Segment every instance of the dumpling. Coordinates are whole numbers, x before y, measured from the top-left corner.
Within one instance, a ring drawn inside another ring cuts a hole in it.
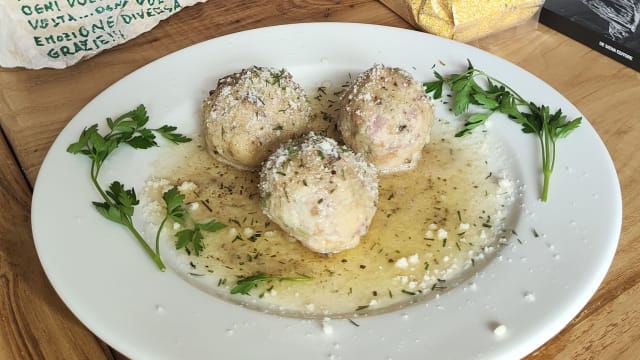
[[[431,129],[434,119],[434,109],[421,84],[404,70],[375,64],[373,67],[360,74],[343,95],[341,101],[342,105],[338,117],[338,128],[345,143],[358,152],[363,154],[367,160],[375,165],[381,173],[390,173],[414,168],[421,156],[423,147],[429,142]]]
[[[368,229],[377,208],[378,189],[377,172],[373,166],[365,161],[363,157],[345,146],[339,146],[335,140],[311,133],[295,142],[288,142],[278,149],[264,164],[260,179],[260,189],[264,213],[285,231],[313,251],[321,253],[335,253],[355,247]]]
[[[202,103],[203,130],[206,145],[208,150],[215,158],[238,168],[252,170],[259,168],[260,164],[281,144],[289,139],[301,136],[308,131],[310,105],[302,88],[293,79],[291,74],[284,69],[279,70],[272,68],[255,66],[224,77],[219,80],[217,86]]]

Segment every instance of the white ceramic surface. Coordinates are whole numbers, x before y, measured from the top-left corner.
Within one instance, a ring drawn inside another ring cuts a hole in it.
[[[619,236],[621,223],[621,196],[617,177],[607,149],[586,119],[580,128],[568,138],[560,141],[549,203],[537,201],[540,186],[538,146],[534,137],[522,135],[517,125],[507,121],[493,121],[489,130],[503,146],[512,170],[526,186],[517,217],[516,229],[523,244],[512,240],[490,264],[466,283],[431,301],[386,314],[357,319],[358,327],[346,320],[330,320],[333,334],[325,334],[319,321],[283,318],[246,309],[197,290],[172,271],[160,272],[126,230],[102,219],[90,204],[98,198],[88,178],[88,159],[66,153],[66,146],[75,141],[84,127],[124,112],[141,103],[147,105],[152,125],[176,124],[182,132],[197,134],[200,102],[219,77],[251,65],[286,67],[304,87],[316,87],[326,80],[339,81],[376,63],[404,67],[420,80],[432,80],[432,67],[445,74],[464,70],[468,57],[475,65],[511,85],[528,99],[562,108],[571,119],[582,114],[553,88],[515,65],[473,47],[418,32],[372,25],[324,23],[289,25],[252,30],[217,38],[171,54],[138,70],[111,86],[82,109],[56,139],[41,168],[33,194],[32,217],[34,239],[44,270],[63,301],[88,328],[120,352],[135,359],[425,359],[519,358],[531,352],[560,331],[588,301],[602,280],[612,260]],[[159,149],[136,151],[121,148],[103,170],[102,183],[117,179],[140,190]],[[492,330],[501,323],[508,331],[499,337]],[[439,115],[452,117],[441,104]],[[541,235],[535,238],[533,228]]]

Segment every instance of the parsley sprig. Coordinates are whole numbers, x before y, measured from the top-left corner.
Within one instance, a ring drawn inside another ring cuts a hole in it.
[[[206,223],[196,223],[183,206],[185,197],[175,186],[163,193],[163,199],[166,209],[165,217],[163,218],[156,234],[156,253],[160,253],[158,246],[160,233],[167,220],[171,220],[186,228],[177,232],[175,235],[177,239],[175,245],[178,250],[184,248],[189,254],[192,249],[196,256],[200,256],[204,248],[202,231],[215,232],[226,227],[225,224],[212,220]]]
[[[78,141],[68,146],[67,151],[72,154],[81,154],[86,156],[91,160],[90,177],[93,184],[103,201],[92,203],[98,212],[109,220],[125,226],[133,235],[160,270],[165,271],[165,266],[160,257],[157,241],[155,252],[147,243],[135,227],[132,220],[135,206],[139,204],[134,188],[127,189],[124,185],[117,181],[112,182],[105,191],[98,180],[101,169],[111,154],[122,144],[127,144],[136,149],[145,149],[157,146],[155,133],[176,144],[192,141],[191,139],[181,134],[175,132],[175,127],[166,125],[156,129],[144,127],[150,121],[144,105],[140,105],[133,110],[121,115],[115,119],[107,118],[106,120],[109,131],[105,134],[101,134],[96,124],[84,129],[79,137]]]
[[[442,97],[444,84],[448,85],[453,93],[454,104],[453,109],[454,115],[461,115],[468,111],[470,104],[476,105],[488,111],[472,113],[467,119],[462,130],[456,133],[456,137],[464,136],[486,122],[494,113],[499,112],[505,114],[512,120],[521,125],[524,133],[535,134],[538,138],[540,146],[542,162],[543,186],[540,198],[545,202],[548,198],[550,178],[554,168],[556,157],[556,143],[558,139],[566,137],[581,124],[581,117],[568,121],[560,108],[552,113],[549,106],[541,105],[528,101],[505,83],[476,68],[475,69],[469,60],[466,72],[450,75],[446,77],[434,71],[436,80],[424,83],[425,93],[433,93],[433,98],[438,99]],[[479,84],[478,78],[483,79],[487,83],[484,87]]]
[[[250,295],[250,291],[254,288],[258,286],[260,283],[273,280],[286,281],[293,281],[295,282],[310,281],[314,279],[309,277],[304,276],[298,277],[285,277],[269,275],[263,272],[259,272],[255,274],[238,280],[236,284],[230,291],[231,294],[235,294]]]

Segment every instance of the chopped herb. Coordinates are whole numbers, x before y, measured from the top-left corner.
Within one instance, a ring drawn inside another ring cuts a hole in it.
[[[248,238],[249,241],[252,242],[256,242],[258,238],[259,238],[263,235],[261,233],[257,233],[253,235]]]
[[[352,319],[348,319],[349,322],[353,325],[357,327],[361,326],[353,320]]]
[[[201,200],[200,202],[209,212],[213,212],[212,208],[209,206],[206,200]]]
[[[532,232],[534,237],[537,238],[540,236],[538,232],[537,232],[535,228],[532,228]]]
[[[268,275],[262,272],[259,272],[254,275],[238,280],[235,286],[231,289],[230,294],[236,294],[249,295],[251,290],[261,283],[267,281],[277,280],[282,281],[290,281],[295,282],[310,281],[314,279],[305,276],[297,277],[284,277],[278,276]]]
[[[272,80],[270,84],[273,85],[277,85],[278,87],[282,87],[281,82],[285,74],[285,70],[284,68],[276,72],[270,72],[270,73]]]
[[[438,290],[442,290],[447,288],[444,286],[439,285],[439,283],[437,282],[435,283],[434,284],[431,289],[433,291]]]
[[[404,289],[402,289],[401,292],[406,294],[414,296],[415,294],[416,296],[416,292],[409,291]]]
[[[356,311],[360,311],[368,308],[370,306],[368,305],[362,305],[358,306],[355,310]]]

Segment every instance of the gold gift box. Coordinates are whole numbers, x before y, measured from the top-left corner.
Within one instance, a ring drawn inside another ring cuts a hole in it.
[[[537,24],[538,16],[544,0],[382,0],[380,1],[418,28],[430,33],[456,40],[467,42],[493,34],[509,28],[525,24]]]

